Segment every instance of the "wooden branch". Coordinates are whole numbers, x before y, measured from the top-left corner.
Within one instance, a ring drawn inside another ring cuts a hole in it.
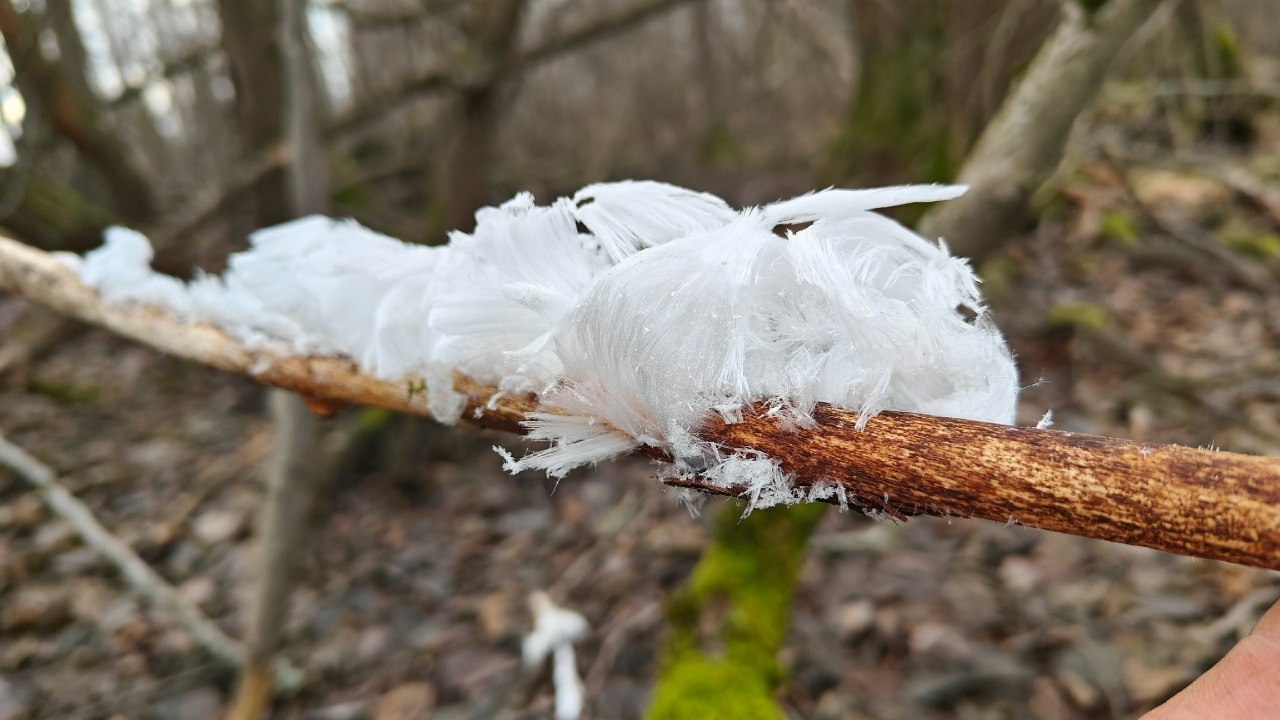
[[[1280,570],[1280,460],[1045,430],[1023,429],[970,421],[888,412],[873,418],[862,432],[856,429],[856,413],[821,405],[815,412],[817,428],[791,433],[759,413],[730,426],[712,416],[699,435],[726,447],[757,451],[778,459],[801,487],[833,482],[841,484],[851,502],[894,515],[924,514],[982,518],[1254,566]],[[321,404],[356,402],[429,417],[421,380],[384,381],[362,373],[348,360],[325,357],[297,357],[250,350],[222,331],[206,325],[184,325],[151,308],[107,306],[56,258],[0,237],[0,285],[65,314],[95,324],[175,356],[255,378],[262,383],[293,390]],[[526,413],[540,408],[536,397],[497,395],[496,389],[457,374],[453,385],[469,399],[462,419],[481,426],[519,432]],[[718,494],[739,494],[695,479],[669,482]]]
[[[1034,58],[1025,75],[984,130],[962,167],[957,181],[971,187],[962,198],[940,205],[923,218],[919,230],[928,237],[944,236],[956,254],[980,261],[1016,233],[1027,215],[1029,201],[1034,191],[1058,166],[1073,123],[1096,94],[1121,47],[1153,13],[1163,0],[1108,0],[1092,11],[1081,0],[1066,0],[1058,26]]]
[[[297,392],[318,407],[360,403],[431,418],[421,380],[413,378],[390,382],[360,372],[353,361],[337,357],[306,357],[276,354],[266,350],[251,350],[221,330],[206,324],[183,324],[157,309],[145,306],[105,305],[94,291],[81,283],[77,275],[54,256],[0,235],[0,289],[9,290],[70,317],[99,326],[170,355],[225,371],[248,376],[263,384]],[[458,375],[454,388],[470,397],[465,418],[473,424],[520,433],[524,414],[539,407],[534,397],[501,395],[489,409],[485,406],[498,389]]]
[[[47,507],[69,524],[86,545],[100,553],[115,566],[132,589],[155,606],[171,614],[209,655],[231,667],[240,667],[246,660],[246,648],[226,635],[193,604],[188,601],[130,548],[101,524],[86,505],[65,489],[51,469],[0,435],[0,464],[10,468],[32,485]],[[297,689],[303,683],[299,670],[278,662],[274,668],[275,681],[288,688]]]
[[[788,432],[762,413],[730,426],[714,415],[700,435],[727,447],[760,450],[773,457],[805,487],[824,480],[841,483],[851,502],[895,515],[927,514],[943,517],[973,517],[1164,550],[1175,553],[1280,570],[1280,459],[1138,442],[1100,436],[1024,428],[890,411],[872,418],[862,432],[855,429],[857,413],[821,405],[814,413],[817,429]],[[715,491],[696,480],[672,484]]]

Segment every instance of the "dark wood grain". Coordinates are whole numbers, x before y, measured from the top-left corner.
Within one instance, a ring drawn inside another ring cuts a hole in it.
[[[921,514],[981,518],[1265,568],[1280,569],[1280,460],[1083,434],[1023,428],[889,411],[869,420],[864,430],[856,430],[857,413],[821,405],[815,412],[816,428],[793,433],[758,413],[734,425],[713,416],[700,433],[703,438],[729,447],[757,450],[777,459],[802,487],[823,481],[841,484],[852,503],[901,515]],[[694,480],[683,485],[707,489]]]

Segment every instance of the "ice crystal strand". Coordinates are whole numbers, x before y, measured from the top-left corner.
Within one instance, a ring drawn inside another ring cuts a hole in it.
[[[866,190],[828,190],[738,213],[715,197],[657,182],[596,184],[542,207],[526,192],[501,206],[479,210],[475,232],[453,234],[447,247],[410,246],[348,222],[312,216],[254,233],[251,250],[233,257],[225,274],[185,284],[150,271],[151,246],[137,233],[113,228],[104,247],[72,265],[110,301],[154,303],[184,320],[212,322],[253,345],[276,345],[293,354],[349,355],[366,371],[386,379],[425,378],[427,406],[444,422],[457,420],[466,399],[452,390],[455,371],[508,392],[542,392],[546,410],[529,415],[529,436],[551,446],[520,459],[507,456],[508,470],[541,469],[554,476],[647,445],[673,457],[672,473],[700,473],[714,484],[744,492],[753,508],[815,498],[793,489],[776,458],[726,452],[698,438],[698,428],[712,414],[733,421],[747,404],[764,402],[776,421],[796,431],[813,426],[808,414],[820,401],[856,411],[862,422],[886,408],[1007,423],[1011,421],[1018,383],[1013,359],[985,309],[968,263],[874,210],[899,204],[945,200],[964,191],[957,186],[904,186]]]

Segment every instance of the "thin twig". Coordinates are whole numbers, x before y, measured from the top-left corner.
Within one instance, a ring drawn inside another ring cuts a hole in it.
[[[100,553],[117,567],[130,587],[154,605],[170,613],[210,655],[230,667],[242,666],[246,656],[245,648],[220,630],[193,604],[184,598],[128,546],[100,523],[89,508],[63,487],[53,470],[0,435],[0,463],[10,468],[32,485],[50,510],[66,521],[87,545]],[[284,686],[296,689],[301,686],[302,677],[299,671],[281,662],[275,666],[276,681]]]
[[[953,517],[976,517],[1271,569],[1280,569],[1280,459],[1259,457],[896,412],[881,413],[859,430],[857,413],[820,404],[813,414],[817,426],[799,432],[780,427],[767,413],[747,413],[742,423],[728,424],[712,416],[698,432],[707,441],[776,459],[801,491],[817,485],[840,484],[849,503],[894,514],[929,514]],[[43,252],[0,236],[0,287],[170,354],[296,392],[324,404],[365,404],[430,417],[421,379],[386,381],[361,372],[351,360],[334,357],[302,357],[249,348],[223,331],[205,324],[181,324],[153,307],[107,305],[65,265]],[[518,433],[529,411],[556,412],[531,395],[509,395],[457,373],[453,388],[467,397],[465,422]],[[740,494],[744,489],[717,487],[695,477],[670,483],[719,494]]]
[[[624,33],[668,11],[679,7],[694,0],[644,0],[631,6],[569,29],[558,35],[544,39],[514,54],[506,68],[514,76],[518,76],[537,66],[614,36]],[[362,100],[357,108],[331,126],[328,131],[331,136],[342,136],[359,129],[416,99],[459,88],[454,69],[447,64],[432,68],[392,89]]]
[[[193,195],[180,207],[166,214],[152,234],[158,246],[164,248],[177,244],[188,238],[214,218],[230,202],[240,197],[267,175],[280,169],[290,160],[290,150],[281,142],[266,148],[243,165],[234,169],[223,184],[212,183],[204,190]]]

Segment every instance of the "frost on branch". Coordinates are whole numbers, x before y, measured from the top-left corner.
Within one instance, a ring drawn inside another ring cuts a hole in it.
[[[402,243],[348,222],[312,216],[253,234],[251,249],[233,257],[224,275],[200,277],[188,285],[150,271],[150,244],[131,230],[109,230],[105,245],[78,263],[82,278],[109,301],[155,303],[184,320],[214,323],[254,346],[352,357],[366,371],[386,379],[426,377],[430,409],[441,421],[455,422],[464,404],[449,380],[455,370],[508,392],[540,392],[544,410],[528,417],[529,437],[550,442],[548,448],[505,463],[510,470],[541,469],[558,478],[574,468],[648,445],[667,452],[676,474],[698,474],[747,496],[752,508],[813,499],[841,500],[835,482],[795,490],[775,458],[727,451],[697,438],[700,423],[713,412],[732,423],[750,403],[765,402],[778,420],[802,432],[819,401],[857,411],[863,420],[888,409],[1006,423],[1012,422],[1018,382],[1012,356],[983,307],[969,263],[872,210],[901,204],[952,199],[964,190],[954,186],[906,186],[857,191],[829,190],[735,213],[720,198],[655,182],[596,184],[542,207],[527,192],[499,207],[480,210],[474,234],[453,233],[447,246],[426,248]]]

